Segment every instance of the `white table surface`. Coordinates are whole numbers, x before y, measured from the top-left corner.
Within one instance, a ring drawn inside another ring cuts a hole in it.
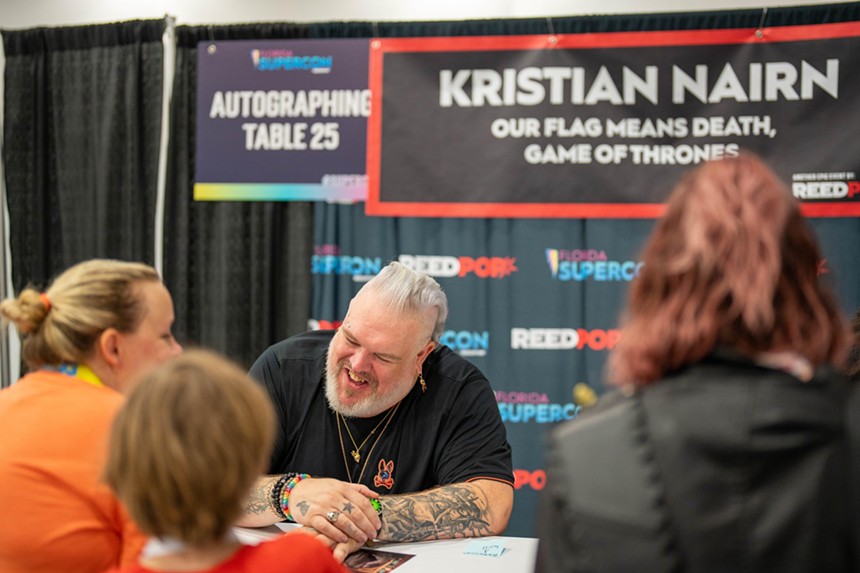
[[[374,544],[374,549],[415,555],[395,569],[394,573],[529,573],[533,573],[538,542],[536,538],[494,536],[472,539],[439,540],[408,543],[396,543],[378,542]],[[254,544],[278,534],[278,529],[287,531],[296,525],[283,523],[261,529],[243,528],[233,528],[242,542]],[[473,541],[485,546],[504,544],[504,552],[498,557],[479,555],[472,555],[464,553]]]

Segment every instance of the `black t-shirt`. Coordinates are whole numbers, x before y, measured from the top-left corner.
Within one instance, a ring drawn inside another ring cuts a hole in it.
[[[278,433],[269,469],[270,473],[299,472],[363,484],[383,494],[416,492],[436,486],[484,478],[494,479],[513,484],[511,452],[492,389],[483,374],[473,365],[441,344],[425,360],[422,373],[428,387],[425,394],[418,383],[401,402],[389,424],[382,423],[361,449],[361,459],[357,463],[350,455],[353,445],[341,422],[340,437],[336,415],[328,406],[324,389],[326,353],[334,331],[314,331],[294,336],[267,349],[252,366],[250,374],[262,383],[271,398],[278,415]],[[383,413],[373,418],[348,418],[349,430],[359,445],[384,417]]]

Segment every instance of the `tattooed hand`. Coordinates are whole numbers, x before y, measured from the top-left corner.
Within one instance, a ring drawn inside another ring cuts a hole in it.
[[[351,545],[355,541],[359,546],[369,540],[374,539],[381,526],[380,518],[368,499],[378,497],[377,493],[364,486],[327,478],[306,478],[295,485],[289,497],[289,506],[293,519],[300,524],[311,527],[337,544]]]

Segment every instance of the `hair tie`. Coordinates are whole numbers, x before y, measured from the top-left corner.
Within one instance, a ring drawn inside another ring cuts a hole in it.
[[[51,310],[52,305],[51,301],[46,293],[43,292],[39,294],[39,296],[40,300],[44,306],[46,314]]]

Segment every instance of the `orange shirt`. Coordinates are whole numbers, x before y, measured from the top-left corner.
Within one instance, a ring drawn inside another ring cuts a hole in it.
[[[97,386],[65,374],[46,370],[41,370],[28,375],[11,387],[0,391],[0,573],[96,573],[117,565],[133,564],[145,541],[108,487],[100,478],[105,460],[111,424],[124,399],[122,395],[105,386]]]

